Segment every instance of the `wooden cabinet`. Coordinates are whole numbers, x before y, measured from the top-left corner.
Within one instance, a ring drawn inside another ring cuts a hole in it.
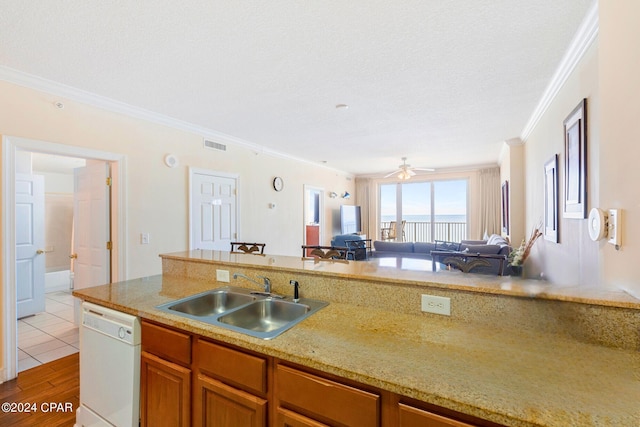
[[[472,427],[473,425],[442,416],[434,413],[407,405],[401,403],[399,406],[399,418],[398,427],[468,427]]]
[[[165,360],[146,352],[142,352],[141,359],[141,425],[150,427],[161,426],[173,427],[190,425],[190,406],[191,370]]]
[[[278,363],[275,370],[275,397],[278,413],[276,417],[280,426],[293,425],[339,425],[370,427],[380,426],[381,422],[381,398],[379,394],[373,393]],[[310,423],[315,420],[316,424]]]
[[[276,414],[275,427],[329,427],[327,424],[321,423],[297,413],[288,410],[281,407],[276,408]]]
[[[267,394],[267,381],[268,361],[266,357],[253,355],[199,338],[194,343],[195,366],[193,371],[198,373],[197,385],[194,394],[194,425],[202,426],[233,427],[237,426],[258,427],[266,426],[268,417]]]
[[[166,426],[189,426],[191,422],[191,371],[189,366],[191,362],[191,335],[143,321],[141,325],[142,333],[140,410],[141,426],[145,427]]]
[[[502,427],[496,423],[424,402],[395,394],[394,394],[388,410],[390,417],[388,421],[389,425],[400,427]]]
[[[142,325],[141,392],[141,426],[172,426],[261,427],[269,425],[280,427],[324,427],[333,425],[367,427],[441,427],[498,426],[493,423],[403,396],[284,361],[143,320]]]
[[[267,400],[227,385],[204,375],[199,375],[195,394],[194,411],[194,425],[199,426],[234,427],[238,426],[255,427],[262,427],[267,425]]]

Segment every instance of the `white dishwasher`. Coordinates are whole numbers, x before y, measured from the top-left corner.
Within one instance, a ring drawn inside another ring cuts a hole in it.
[[[84,302],[82,306],[82,320],[80,332],[80,406],[76,413],[76,427],[110,426],[123,427],[139,426],[140,355],[140,323],[137,317],[90,303]]]

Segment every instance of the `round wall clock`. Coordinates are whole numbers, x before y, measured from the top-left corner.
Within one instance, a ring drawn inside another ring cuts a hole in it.
[[[280,177],[275,177],[273,180],[273,187],[275,191],[282,191],[284,184],[283,179]]]

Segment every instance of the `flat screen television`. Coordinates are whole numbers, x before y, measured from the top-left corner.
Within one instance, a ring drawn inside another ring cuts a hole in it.
[[[361,206],[343,205],[340,208],[340,212],[341,234],[353,234],[362,232],[361,223]]]

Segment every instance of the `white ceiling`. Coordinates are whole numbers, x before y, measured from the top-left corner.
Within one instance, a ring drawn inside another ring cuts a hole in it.
[[[413,166],[443,168],[496,163],[504,140],[520,136],[593,0],[270,0],[192,0],[185,2],[170,0],[69,0],[65,1],[3,0],[0,4],[0,67],[47,79],[195,125],[252,145],[357,174],[385,173],[395,169],[404,155]],[[349,109],[337,109],[336,104],[347,104]]]

